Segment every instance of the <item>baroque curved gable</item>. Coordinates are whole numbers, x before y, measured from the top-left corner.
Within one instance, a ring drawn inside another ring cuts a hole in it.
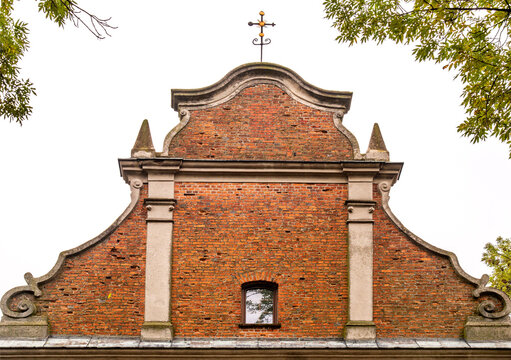
[[[208,87],[190,90],[172,90],[172,107],[180,113],[181,121],[166,137],[163,148],[162,156],[187,159],[311,161],[336,161],[360,159],[360,152],[356,139],[342,124],[342,117],[350,108],[352,93],[323,90],[308,83],[291,70],[276,64],[256,63],[241,66],[228,73],[222,80]]]

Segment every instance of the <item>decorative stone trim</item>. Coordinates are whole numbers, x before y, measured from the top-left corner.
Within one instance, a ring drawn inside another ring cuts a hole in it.
[[[240,350],[240,355],[247,355],[247,349],[259,349],[264,352],[261,356],[270,357],[269,349],[284,349],[285,353],[279,355],[289,358],[290,350],[305,349],[311,351],[306,358],[316,358],[320,349],[327,351],[324,355],[332,355],[332,349],[347,351],[351,348],[359,354],[359,358],[375,358],[367,354],[369,350],[378,349],[382,352],[381,357],[386,359],[405,356],[412,354],[404,352],[414,349],[420,353],[414,353],[421,358],[430,355],[426,351],[437,350],[435,358],[467,358],[470,353],[472,358],[478,358],[473,355],[482,355],[478,351],[485,349],[485,357],[509,359],[511,352],[511,343],[507,341],[468,341],[458,338],[380,338],[370,341],[348,341],[338,337],[334,338],[304,338],[222,337],[200,337],[188,338],[176,337],[172,341],[152,342],[142,341],[137,337],[95,336],[64,336],[56,337],[52,336],[44,340],[30,340],[0,339],[0,356],[6,353],[1,351],[26,349],[36,351],[39,356],[43,350],[62,350],[60,358],[71,358],[71,351],[79,349],[83,350],[81,360],[86,355],[94,354],[94,349],[104,349],[119,350],[124,357],[134,358],[133,352],[126,354],[127,349],[139,349],[138,357],[148,357],[148,351],[157,348],[161,350],[173,348],[181,352],[174,355],[183,357],[183,349],[191,349],[204,350],[203,355],[212,358],[212,349],[235,349]],[[345,353],[338,353],[340,358],[356,358],[355,353]],[[398,349],[403,352],[399,354],[385,352],[394,349]],[[465,351],[461,357],[459,353],[453,353],[454,350]],[[225,356],[232,359],[232,353]],[[193,352],[187,352],[186,355],[193,355]],[[104,358],[106,353],[100,353]],[[158,356],[163,357],[161,351]],[[500,352],[496,349],[505,350]]]
[[[47,274],[40,277],[34,278],[30,272],[26,273],[24,277],[28,285],[16,287],[5,293],[0,301],[0,307],[4,316],[2,323],[11,319],[15,319],[26,318],[35,314],[37,311],[35,304],[28,298],[23,299],[19,302],[16,311],[10,310],[10,302],[15,296],[23,293],[32,294],[36,297],[40,297],[42,293],[38,286],[51,281],[60,271],[67,257],[69,257],[80,253],[103,241],[110,236],[131,213],[135,207],[140,197],[140,190],[143,185],[142,180],[135,177],[130,180],[131,196],[131,202],[122,214],[103,232],[94,238],[79,246],[69,250],[61,252],[55,265]]]
[[[489,280],[489,276],[485,273],[480,280],[478,288],[473,291],[473,296],[477,298],[484,294],[489,295],[493,297],[497,297],[503,304],[502,310],[497,312],[495,310],[495,304],[491,301],[487,300],[483,301],[479,304],[478,309],[479,313],[484,317],[490,319],[498,319],[503,318],[508,316],[511,311],[511,301],[508,295],[502,291],[498,289],[487,287],[486,286]]]
[[[237,182],[286,183],[348,183],[347,174],[366,173],[373,173],[391,177],[396,181],[399,176],[403,164],[398,162],[394,163],[380,163],[360,161],[320,162],[286,161],[255,161],[251,160],[241,161],[209,160],[189,160],[162,158],[154,158],[150,159],[119,159],[119,164],[123,178],[127,179],[130,174],[137,171],[141,173],[151,170],[162,171],[167,168],[175,169],[174,182]]]
[[[352,146],[353,150],[353,160],[361,160],[365,158],[360,151],[360,147],[356,138],[342,123],[344,115],[346,114],[347,110],[342,110],[334,113],[333,117],[333,121],[335,126],[341,133],[347,137]]]
[[[240,66],[226,74],[221,80],[214,84],[203,88],[195,89],[172,89],[172,108],[177,111],[182,108],[190,109],[207,108],[216,106],[229,100],[245,88],[259,83],[274,83],[280,87],[296,100],[306,105],[329,111],[337,109],[349,110],[352,96],[352,92],[345,92],[326,90],[317,87],[308,83],[292,70],[277,64],[267,63],[249,63]]]
[[[164,140],[163,149],[163,153],[162,151],[161,156],[168,156],[169,147],[172,140],[188,123],[190,118],[190,113],[187,109],[182,109],[179,111],[180,121],[177,126],[174,127],[166,136]]]
[[[448,258],[456,273],[463,279],[476,286],[472,296],[477,298],[484,294],[496,299],[500,301],[502,305],[502,310],[497,312],[494,301],[486,300],[479,304],[478,309],[479,314],[488,319],[501,319],[508,316],[511,312],[511,300],[506,294],[499,290],[491,287],[485,287],[489,279],[488,275],[484,275],[479,279],[473,277],[466,273],[461,267],[455,254],[451,252],[438,248],[430,244],[419,237],[406,228],[397,218],[392,212],[389,206],[389,199],[390,185],[386,182],[381,182],[378,187],[382,197],[382,202],[383,210],[394,224],[406,235],[414,242],[432,252]],[[510,335],[509,339],[511,339],[511,332]]]

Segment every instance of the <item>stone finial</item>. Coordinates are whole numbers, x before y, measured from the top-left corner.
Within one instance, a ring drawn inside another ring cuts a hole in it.
[[[143,122],[139,131],[138,136],[134,145],[131,151],[131,156],[133,157],[142,158],[155,157],[155,150],[153,144],[148,121],[146,118]]]
[[[390,159],[389,153],[384,142],[378,123],[375,123],[372,132],[368,148],[365,157],[368,160],[385,161],[389,161]]]

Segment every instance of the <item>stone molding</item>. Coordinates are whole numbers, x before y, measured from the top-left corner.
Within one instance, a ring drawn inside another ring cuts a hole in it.
[[[347,137],[348,141],[351,143],[353,151],[352,155],[354,160],[361,160],[365,159],[364,155],[360,153],[360,147],[358,141],[354,135],[344,126],[342,122],[345,114],[348,111],[344,110],[340,110],[334,113],[333,118],[334,125],[343,135]]]
[[[511,299],[504,293],[497,289],[485,286],[489,280],[489,276],[485,274],[479,279],[471,276],[462,269],[455,254],[451,252],[441,249],[425,241],[410,231],[398,220],[389,207],[389,194],[391,185],[386,180],[379,183],[378,188],[382,196],[382,206],[384,211],[389,218],[407,237],[420,246],[434,253],[448,258],[456,273],[459,276],[476,287],[472,295],[477,298],[484,294],[496,299],[501,303],[502,307],[501,311],[496,311],[495,301],[485,300],[479,304],[477,309],[480,315],[486,319],[495,320],[506,318],[511,312]],[[511,333],[507,339],[511,339]]]
[[[61,252],[55,265],[48,273],[40,277],[34,278],[30,272],[26,273],[24,277],[28,285],[16,287],[5,293],[0,301],[0,307],[4,315],[2,323],[11,319],[20,319],[27,318],[34,315],[37,311],[36,305],[28,298],[20,301],[16,311],[10,310],[10,302],[16,295],[26,293],[31,293],[36,297],[40,297],[42,293],[39,286],[52,280],[61,270],[66,258],[80,253],[100,243],[110,236],[131,213],[134,209],[140,197],[140,190],[143,185],[143,181],[137,177],[132,177],[126,180],[129,182],[131,190],[131,202],[120,216],[103,232],[94,238],[72,249]]]
[[[119,164],[121,175],[126,181],[131,174],[136,173],[140,176],[147,176],[147,170],[163,171],[167,168],[175,169],[174,182],[250,182],[273,183],[277,182],[298,183],[348,183],[348,175],[363,173],[381,176],[389,179],[392,184],[399,178],[403,163],[395,162],[376,162],[354,161],[324,162],[278,161],[259,161],[255,160],[239,161],[207,160],[189,160],[162,158],[140,159],[127,158],[129,159],[119,159]]]
[[[161,156],[168,156],[169,147],[172,140],[188,123],[190,118],[190,112],[187,110],[183,109],[179,111],[180,121],[166,136],[164,140],[163,149]]]
[[[351,341],[337,337],[317,338],[305,338],[223,337],[194,337],[190,338],[176,337],[171,341],[151,342],[144,341],[137,337],[99,336],[51,336],[44,340],[12,339],[0,339],[0,355],[5,355],[1,351],[26,349],[31,350],[62,350],[65,358],[69,357],[72,349],[82,349],[90,354],[93,349],[142,349],[139,351],[146,351],[157,348],[162,349],[192,350],[193,349],[204,350],[204,355],[211,357],[211,349],[236,349],[247,356],[247,349],[260,349],[265,352],[260,354],[268,358],[270,349],[283,349],[287,352],[280,356],[289,358],[289,351],[295,349],[306,349],[312,351],[307,358],[317,357],[319,350],[348,349],[359,352],[363,359],[372,358],[364,351],[377,349],[385,351],[396,349],[407,351],[414,349],[420,352],[417,356],[424,359],[426,355],[426,351],[434,349],[438,352],[436,358],[453,358],[453,350],[475,351],[486,350],[485,354],[494,358],[498,349],[505,350],[506,357],[501,357],[508,359],[511,352],[511,341],[469,341],[459,338],[378,338],[374,340],[362,341]],[[382,353],[384,359],[393,358],[391,353]],[[341,359],[349,355],[352,359],[354,354],[339,354]],[[134,359],[133,353],[124,355],[128,358]],[[191,352],[181,353],[181,357],[192,354]],[[400,359],[407,353],[401,353]],[[477,358],[473,356],[469,358]]]
[[[255,84],[273,84],[280,87],[296,100],[306,105],[322,110],[331,111],[341,109],[348,111],[351,104],[352,92],[325,90],[310,84],[293,71],[281,65],[270,63],[261,63],[257,62],[241,65],[228,73],[218,82],[209,86],[197,89],[173,89],[171,93],[171,106],[176,111],[184,108],[190,110],[208,108],[219,105],[231,99],[244,89]]]

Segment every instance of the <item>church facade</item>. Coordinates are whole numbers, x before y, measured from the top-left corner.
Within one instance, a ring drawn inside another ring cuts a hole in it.
[[[47,274],[36,278],[27,272],[25,285],[9,290],[1,299],[0,339],[49,339],[60,336],[129,337],[144,342],[173,342],[183,339],[294,339],[358,341],[376,341],[380,339],[456,339],[460,341],[511,341],[510,300],[503,292],[487,286],[488,278],[476,279],[463,271],[454,254],[428,244],[404,227],[388,207],[389,192],[400,176],[402,163],[392,162],[377,123],[373,130],[367,152],[362,153],[355,137],[342,125],[343,118],[350,108],[352,93],[324,90],[307,83],[294,72],[277,64],[253,63],[237,67],[217,83],[201,89],[172,91],[172,108],[179,113],[180,123],[166,136],[161,153],[154,150],[148,122],[144,120],[130,158],[119,159],[121,174],[131,190],[131,203],[115,222],[99,236],[76,248],[61,253],[57,263]]]

